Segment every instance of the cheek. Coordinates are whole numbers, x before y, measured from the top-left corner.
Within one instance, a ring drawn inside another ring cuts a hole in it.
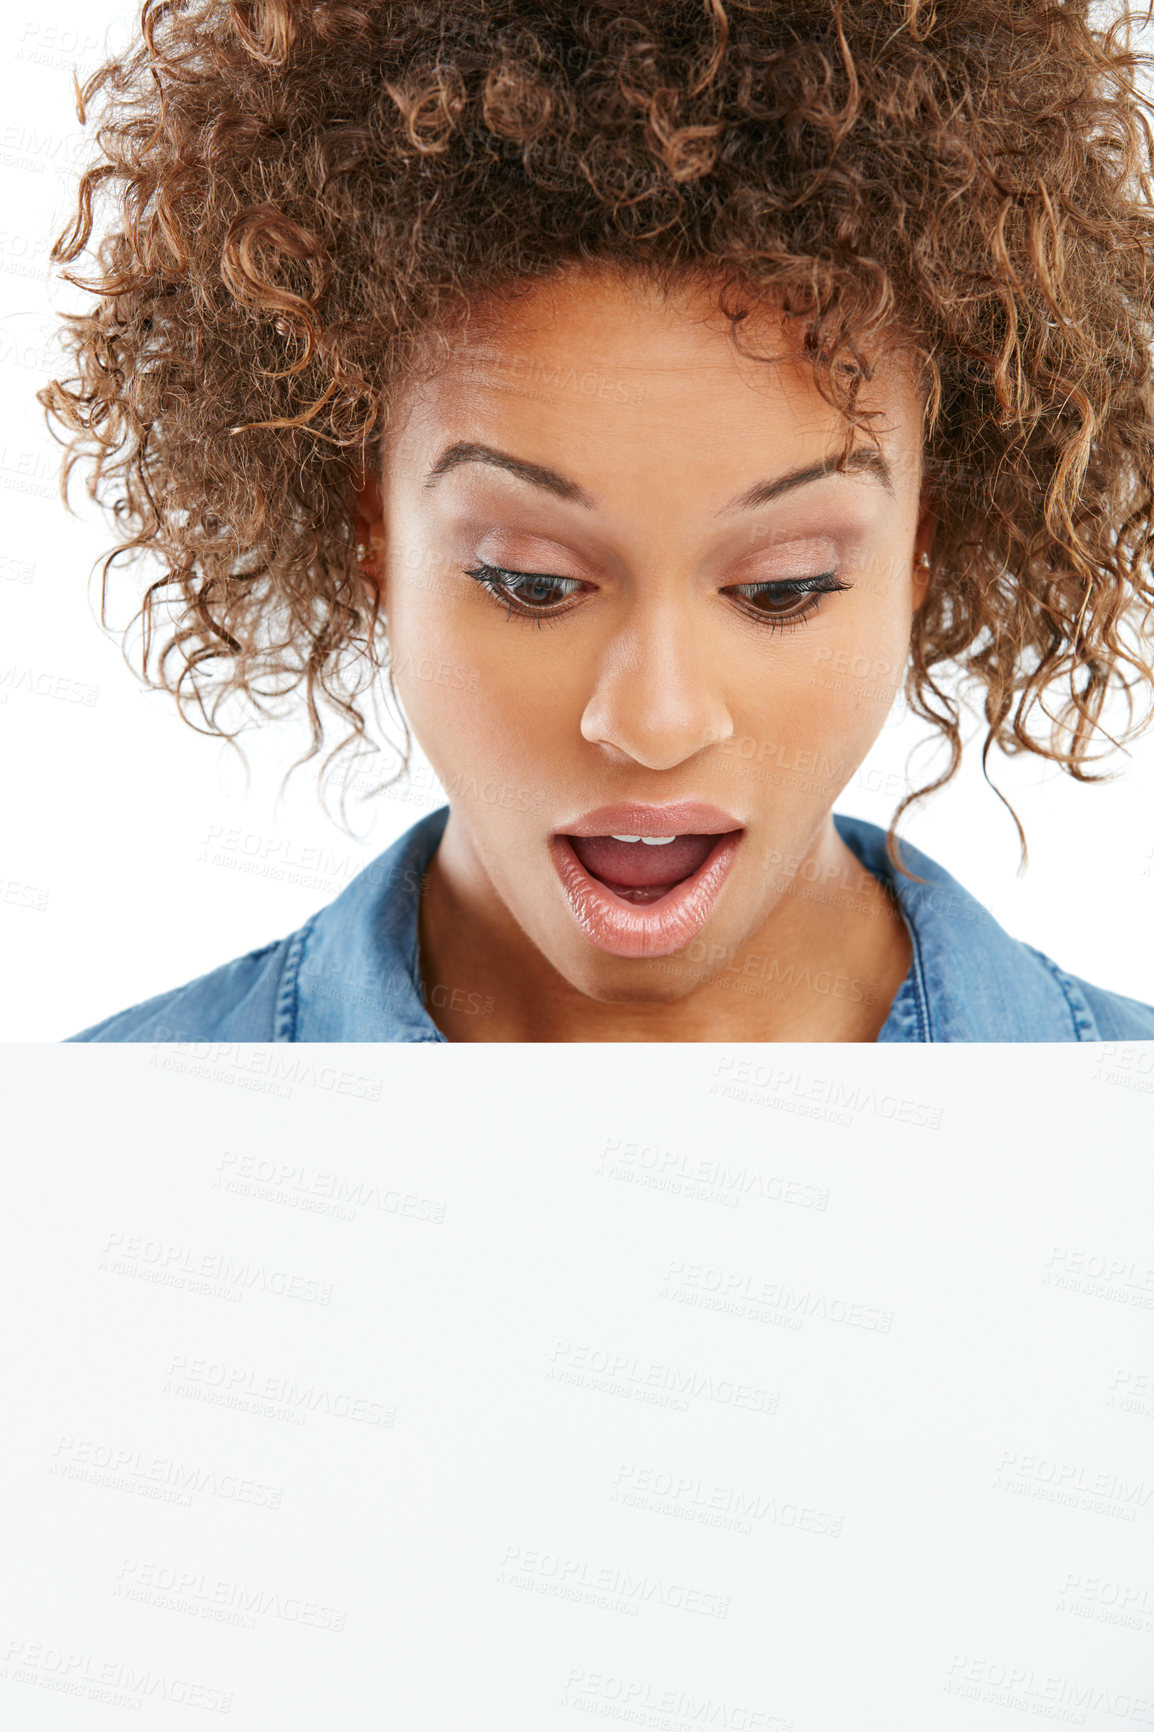
[[[388,634],[393,683],[407,718],[425,754],[438,773],[452,761],[451,743],[462,736],[483,683],[483,670],[466,633],[455,621],[456,612],[439,576],[395,568],[390,573],[387,602]]]
[[[835,800],[877,739],[903,682],[908,649],[909,615],[889,598],[871,594],[855,598],[856,603],[775,639],[770,654],[743,675],[740,714],[735,714],[736,738],[729,749],[734,769],[745,772],[778,807]]]
[[[531,789],[538,800],[552,767],[559,767],[566,741],[579,740],[580,706],[555,667],[543,652],[550,627],[505,620],[502,610],[450,585],[409,586],[396,591],[388,617],[394,684],[415,737],[448,792],[464,799],[464,791],[481,775],[517,789]]]
[[[912,584],[894,575],[876,574],[862,578],[815,649],[813,673],[815,688],[839,699],[841,708],[850,714],[860,711],[866,723],[873,718],[879,726],[902,684],[908,657],[912,620]]]

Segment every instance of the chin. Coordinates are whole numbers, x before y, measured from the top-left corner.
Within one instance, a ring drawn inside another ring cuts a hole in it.
[[[624,1007],[664,1006],[684,999],[714,976],[703,964],[694,964],[679,953],[647,959],[644,963],[619,961],[611,957],[591,958],[582,966],[557,968],[569,985],[596,1003]]]

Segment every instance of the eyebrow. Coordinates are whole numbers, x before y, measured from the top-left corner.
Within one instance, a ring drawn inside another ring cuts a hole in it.
[[[479,463],[499,469],[570,502],[593,510],[596,500],[574,481],[549,467],[529,462],[484,444],[460,441],[448,446],[427,473],[424,485],[431,489],[443,475],[466,463]],[[877,479],[890,494],[894,494],[892,470],[884,456],[874,448],[860,446],[850,457],[845,468],[839,470],[838,459],[831,457],[818,464],[806,465],[775,478],[757,483],[722,508],[720,514],[732,511],[753,509],[771,503],[786,494],[834,473],[860,473]]]
[[[818,464],[804,466],[773,479],[757,483],[722,508],[722,513],[756,508],[771,503],[785,494],[834,473],[860,473],[877,479],[892,496],[894,492],[892,469],[884,456],[873,447],[860,447],[850,455],[845,467],[839,469],[838,459],[831,457]]]
[[[595,509],[596,501],[576,483],[553,469],[526,461],[485,445],[471,442],[457,442],[447,448],[428,472],[424,486],[431,488],[445,474],[466,463],[481,463],[504,471],[537,487],[544,489],[565,500],[579,504],[588,509]]]

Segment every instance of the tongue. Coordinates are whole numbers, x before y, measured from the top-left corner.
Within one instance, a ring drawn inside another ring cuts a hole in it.
[[[621,842],[610,836],[570,837],[569,841],[581,864],[590,875],[613,888],[642,889],[660,886],[669,887],[694,873],[701,867],[718,840],[717,834],[679,835],[672,842],[655,846],[640,842]]]

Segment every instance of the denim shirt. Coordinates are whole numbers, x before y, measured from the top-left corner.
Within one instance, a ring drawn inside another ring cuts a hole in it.
[[[291,934],[69,1037],[77,1041],[160,1042],[442,1042],[446,1039],[426,1010],[419,969],[418,910],[421,879],[440,841],[449,812],[447,804],[420,819],[327,905]],[[913,960],[877,1039],[884,1042],[1034,1042],[1154,1039],[1154,1008],[1091,985],[1066,973],[1041,952],[1012,938],[946,871],[905,842],[902,855],[922,883],[890,870],[882,829],[862,820],[835,814],[834,822],[845,844],[896,899],[912,938]],[[466,1007],[485,1017],[486,1003],[474,993]]]

